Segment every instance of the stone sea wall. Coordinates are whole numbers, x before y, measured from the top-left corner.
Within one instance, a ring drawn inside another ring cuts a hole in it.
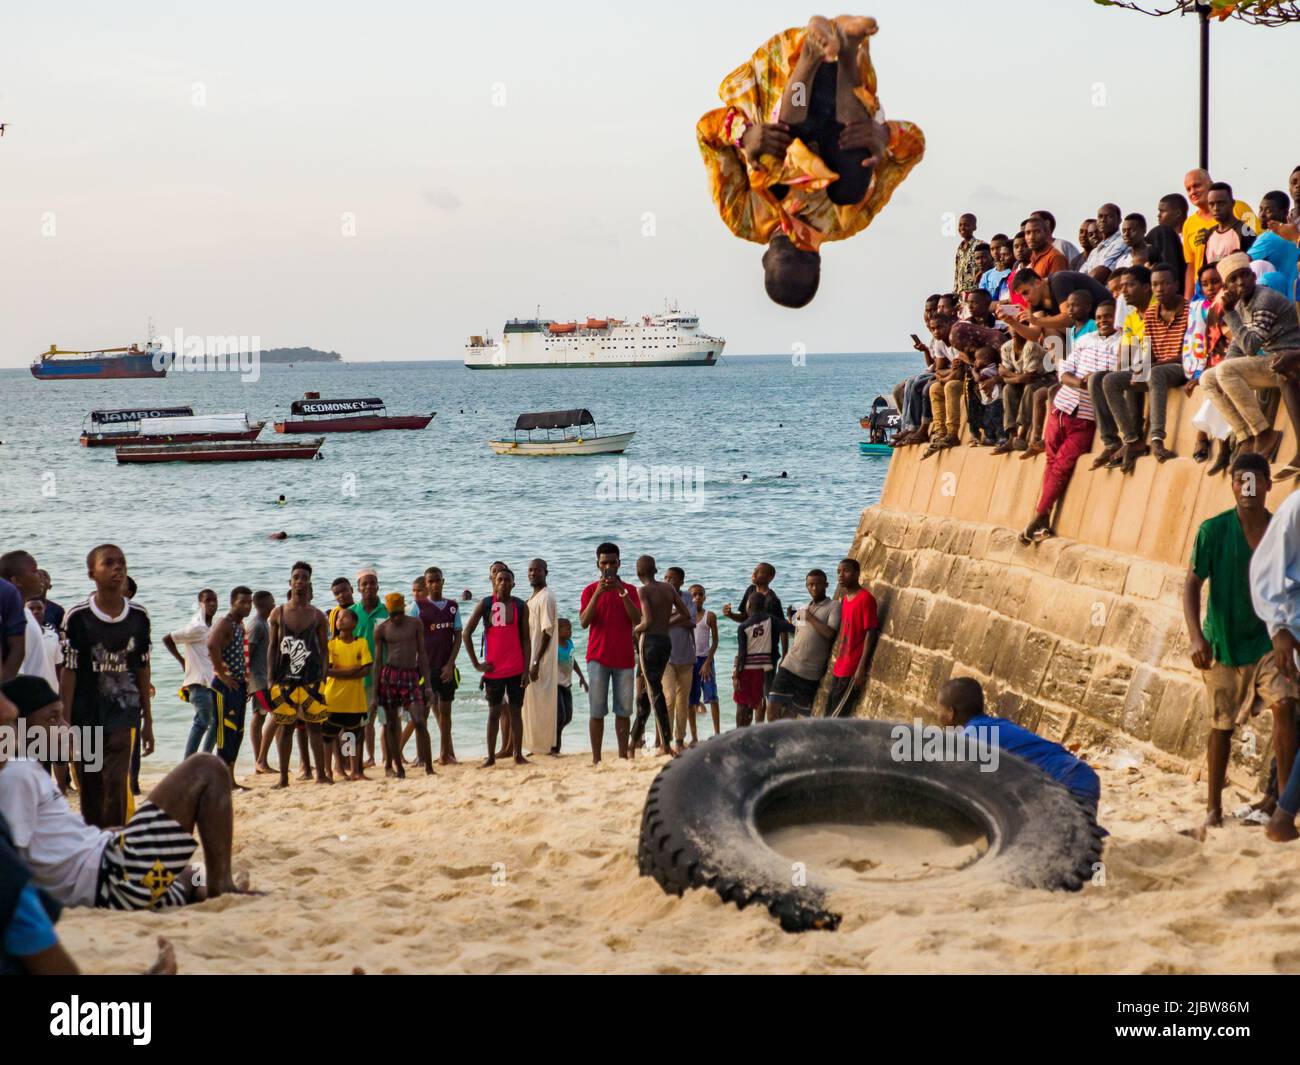
[[[991,455],[988,449],[960,446],[921,462],[921,448],[902,449],[893,456],[881,504],[863,512],[851,553],[863,564],[863,581],[879,599],[882,627],[868,687],[854,709],[858,715],[901,720],[933,719],[938,689],[949,676],[971,675],[983,682],[992,710],[1065,744],[1093,750],[1131,748],[1174,768],[1193,769],[1203,763],[1208,723],[1203,684],[1190,659],[1181,601],[1190,549],[1201,520],[1234,505],[1227,477],[1208,478],[1190,457],[1194,435],[1187,404],[1177,403],[1170,412],[1178,458],[1163,464],[1144,458],[1129,478],[1115,470],[1090,473],[1083,459],[1061,508],[1057,538],[1035,546],[1020,545],[1016,533],[1031,518],[1045,460]],[[1266,713],[1235,733],[1232,775],[1239,780],[1267,775],[1271,721]],[[1288,430],[1282,458],[1290,457],[1294,443]],[[1293,486],[1275,488],[1273,507]]]

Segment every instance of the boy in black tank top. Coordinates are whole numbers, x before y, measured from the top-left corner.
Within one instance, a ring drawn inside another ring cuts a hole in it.
[[[325,614],[311,604],[311,566],[303,561],[294,564],[291,574],[289,600],[272,611],[269,622],[270,631],[268,672],[272,683],[271,694],[272,712],[280,728],[276,737],[280,766],[280,780],[275,787],[282,788],[289,786],[288,771],[296,723],[301,720],[305,725],[316,769],[316,783],[331,784],[327,775],[321,725],[329,718],[322,691],[327,669],[328,624]]]

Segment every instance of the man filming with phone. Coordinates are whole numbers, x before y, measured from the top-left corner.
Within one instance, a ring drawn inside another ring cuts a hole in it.
[[[620,759],[629,757],[629,733],[635,698],[635,645],[634,630],[642,621],[640,598],[635,588],[624,583],[618,575],[621,560],[618,545],[603,542],[596,550],[596,565],[601,577],[582,591],[580,623],[588,632],[587,649],[590,719],[589,729],[594,765],[601,762],[605,718],[608,712],[611,684],[613,689],[615,728]]]

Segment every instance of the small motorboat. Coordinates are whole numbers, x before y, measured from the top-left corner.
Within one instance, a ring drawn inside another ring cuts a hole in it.
[[[226,462],[316,458],[324,440],[323,436],[307,440],[298,441],[178,443],[158,444],[126,444],[117,446],[116,456],[118,464],[166,463],[171,462]]]
[[[514,438],[488,441],[489,445],[497,455],[539,456],[622,454],[635,434],[631,432],[601,436],[596,432],[594,418],[588,409],[520,414],[516,422]],[[539,431],[545,432],[545,439],[534,438],[533,433]],[[521,440],[519,433],[527,433],[527,437]],[[552,434],[558,431],[561,435],[557,437]],[[589,425],[592,432],[585,432]]]
[[[246,413],[226,413],[194,416],[190,407],[91,412],[80,436],[81,446],[94,447],[116,446],[129,443],[195,443],[255,440],[266,423],[251,420]]]
[[[436,415],[388,415],[383,400],[375,398],[324,400],[310,395],[306,398],[292,402],[289,419],[275,421],[275,432],[283,434],[331,432],[365,432],[389,430],[421,430],[426,428]]]
[[[888,398],[878,395],[872,402],[870,413],[860,420],[861,427],[869,432],[868,440],[860,441],[859,446],[861,454],[878,455],[892,455],[894,448],[892,439],[901,428],[901,414]]]

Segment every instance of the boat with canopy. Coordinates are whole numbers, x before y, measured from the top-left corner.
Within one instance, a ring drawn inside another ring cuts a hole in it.
[[[569,410],[520,414],[517,420],[513,439],[489,440],[489,445],[496,454],[529,456],[621,454],[636,433],[630,432],[600,436],[596,430],[594,417],[588,409]],[[539,432],[546,434],[540,438],[533,436]]]
[[[378,398],[344,399],[322,399],[310,396],[292,402],[289,419],[277,420],[274,427],[277,433],[360,432],[388,430],[420,430],[426,428],[436,415],[388,415],[383,400]]]
[[[139,408],[90,412],[83,426],[79,442],[85,447],[104,447],[137,442],[162,443],[194,443],[256,440],[266,422],[251,420],[246,413],[221,413],[194,416],[191,406],[162,408]]]

